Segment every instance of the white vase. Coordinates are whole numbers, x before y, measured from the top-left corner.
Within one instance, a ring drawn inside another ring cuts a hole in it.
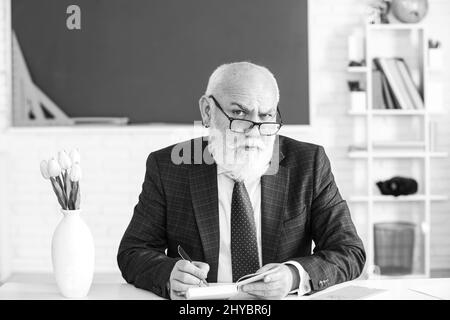
[[[68,298],[82,298],[87,296],[92,282],[94,270],[94,257],[95,255],[93,238],[89,228],[80,216],[81,210],[61,210],[64,215],[54,232],[52,240],[52,261],[54,274],[57,285],[62,295]]]

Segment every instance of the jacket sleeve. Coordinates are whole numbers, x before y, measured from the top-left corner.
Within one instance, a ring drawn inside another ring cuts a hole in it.
[[[349,209],[345,200],[342,199],[332,173],[330,162],[322,146],[319,146],[315,156],[314,167],[314,179],[313,196],[310,215],[310,228],[315,247],[312,255],[293,259],[301,264],[311,278],[310,283],[313,292],[322,290],[332,285],[357,278],[362,272],[366,257],[362,241],[359,237],[352,221]]]
[[[135,206],[133,216],[124,234],[119,247],[117,259],[118,265],[125,280],[129,283],[134,285],[138,288],[149,290],[162,297],[169,298],[170,294],[166,286],[173,268],[178,259],[168,257],[164,252],[167,248],[166,229],[166,203],[158,166],[154,154],[150,154],[147,160],[145,177],[137,205]]]

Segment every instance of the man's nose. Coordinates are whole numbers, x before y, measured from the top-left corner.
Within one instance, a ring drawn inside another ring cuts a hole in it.
[[[260,135],[260,134],[259,130],[258,125],[254,125],[253,127],[246,132],[246,136],[249,137],[259,137]]]

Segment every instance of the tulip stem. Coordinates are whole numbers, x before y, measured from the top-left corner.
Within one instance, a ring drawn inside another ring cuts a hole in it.
[[[59,185],[54,177],[50,177],[50,180],[54,191],[58,201],[63,209],[67,209],[65,201],[64,202],[63,197],[62,190],[60,189],[60,185]]]
[[[76,199],[75,204],[74,203],[76,209],[80,209],[81,194],[80,187],[79,183],[81,182],[78,181],[76,182],[77,186],[77,195]]]
[[[70,198],[70,200],[75,210],[79,209],[80,199],[80,192],[79,183],[78,181],[76,182],[72,182],[72,188]]]
[[[69,209],[75,209],[72,201],[71,200],[71,192],[72,186],[71,188],[72,183],[71,183],[68,171],[66,171],[65,174],[64,179],[66,190],[66,194],[68,202],[68,205]]]
[[[61,189],[62,196],[65,204],[64,209],[69,209],[68,206],[68,202],[66,193],[62,182],[60,177],[58,176],[57,175],[56,179]]]
[[[66,176],[65,172],[67,172],[63,169],[61,172],[62,178],[63,189],[66,193],[67,195],[67,188],[65,180],[66,180],[66,179],[65,175]]]

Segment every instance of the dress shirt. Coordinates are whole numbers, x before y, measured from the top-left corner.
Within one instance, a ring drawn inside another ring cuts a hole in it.
[[[229,177],[223,168],[217,165],[218,201],[219,199],[219,219],[220,241],[218,275],[217,281],[223,283],[232,283],[231,241],[231,203],[233,190],[235,181]],[[261,229],[261,179],[259,178],[252,181],[244,181],[253,209],[257,236],[257,241],[259,260],[260,265],[262,266],[262,252]],[[300,279],[299,288],[291,291],[290,294],[296,293],[299,295],[303,295],[311,291],[309,282],[310,278],[308,274],[298,262],[294,261],[288,261],[284,263],[294,265],[298,272]]]

